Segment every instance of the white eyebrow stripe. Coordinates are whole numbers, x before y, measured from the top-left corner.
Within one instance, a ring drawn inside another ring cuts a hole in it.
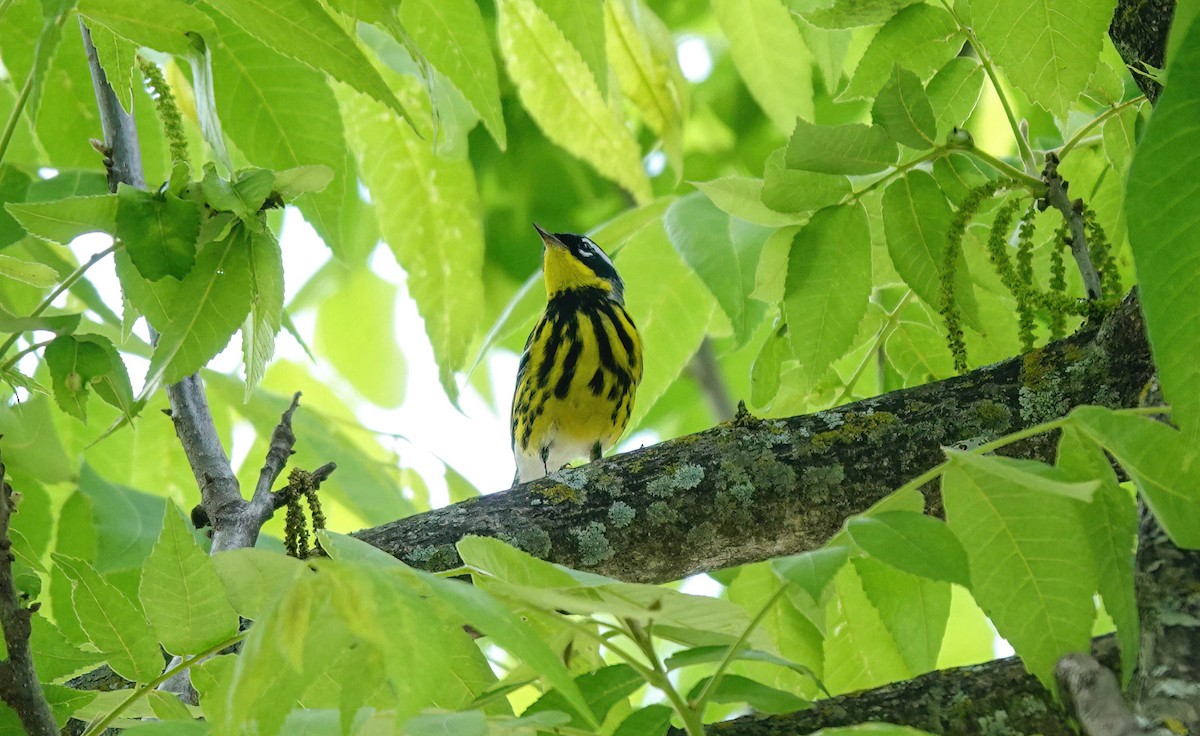
[[[606,253],[589,238],[583,236],[582,241],[592,248],[595,254],[605,261],[609,266],[615,268],[615,267],[611,260]]]

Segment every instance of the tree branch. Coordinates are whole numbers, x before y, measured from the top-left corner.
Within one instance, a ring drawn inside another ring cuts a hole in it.
[[[1038,202],[1041,209],[1051,206],[1058,210],[1068,225],[1071,233],[1071,251],[1081,275],[1088,299],[1097,300],[1103,296],[1100,276],[1092,261],[1084,219],[1083,204],[1082,199],[1070,200],[1067,194],[1068,183],[1058,172],[1058,157],[1052,153],[1048,153],[1042,179],[1046,185],[1046,196]]]
[[[250,503],[243,498],[238,481],[215,428],[202,380],[197,372],[166,388],[172,421],[200,490],[202,506],[213,527],[212,554],[223,550],[254,546],[261,528],[274,511],[268,482],[266,489],[257,489]],[[119,183],[145,189],[145,184],[136,129],[132,115],[123,110],[100,64],[90,32],[81,19],[80,26],[101,118],[110,189],[115,192]],[[290,428],[290,417],[295,408],[294,404],[274,434],[263,474],[272,474],[271,483],[280,473],[295,440]],[[287,446],[281,457],[277,457],[279,449],[285,442]]]
[[[1148,68],[1164,69],[1168,34],[1175,14],[1176,0],[1119,0],[1109,31],[1110,38],[1131,72],[1138,86],[1151,102],[1155,102],[1162,89],[1161,85],[1145,73]]]
[[[35,670],[30,643],[32,617],[38,607],[36,603],[28,607],[22,606],[15,587],[12,568],[15,558],[9,533],[11,518],[16,509],[12,489],[4,479],[6,472],[4,464],[0,459],[0,624],[7,653],[7,659],[0,660],[0,699],[15,711],[26,733],[35,736],[53,736],[59,733],[54,716],[44,694]]]
[[[930,672],[908,680],[814,702],[810,709],[771,717],[749,716],[706,726],[710,736],[803,736],[823,728],[847,726],[868,722],[886,722],[953,736],[993,736],[1012,734],[1040,734],[1044,736],[1076,736],[1077,732],[1069,717],[1037,678],[1027,673],[1020,659],[1015,656],[975,665]],[[1114,637],[1106,636],[1093,640],[1093,650],[1102,661],[1115,668],[1119,662]],[[682,736],[682,731],[671,729],[668,736]]]
[[[1135,573],[1136,593],[1141,630],[1139,661],[1131,689],[1141,714],[1157,722],[1175,724],[1175,733],[1200,734],[1200,550],[1181,549],[1174,544],[1146,506],[1139,501],[1140,519]]]
[[[970,447],[1062,415],[1079,404],[1131,407],[1153,372],[1138,302],[1132,294],[1099,326],[1029,353],[950,379],[892,393],[812,415],[765,421],[746,415],[703,432],[561,472],[521,486],[357,532],[355,536],[415,566],[435,571],[461,565],[453,544],[466,534],[494,535],[546,560],[631,581],[666,582],[697,573],[817,549],[840,530],[847,517],[865,510],[909,480],[944,460],[943,446]],[[1021,441],[1005,449],[1012,455],[1050,459],[1053,455],[1052,437]],[[926,487],[926,512],[941,515],[941,495]]]
[[[1079,653],[1071,653],[1061,658],[1056,666],[1055,675],[1066,706],[1076,715],[1085,736],[1170,736],[1170,732],[1139,723],[1125,702],[1116,675],[1093,657]]]

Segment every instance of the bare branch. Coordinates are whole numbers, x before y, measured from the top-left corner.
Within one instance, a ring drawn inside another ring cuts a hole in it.
[[[711,340],[706,337],[688,365],[688,372],[698,385],[717,421],[727,421],[733,418],[735,413],[735,406],[729,395]]]
[[[1097,300],[1103,296],[1100,276],[1092,262],[1084,218],[1082,199],[1070,200],[1067,194],[1068,183],[1058,172],[1058,158],[1054,153],[1048,153],[1042,180],[1047,184],[1046,199],[1038,201],[1042,207],[1051,206],[1058,210],[1068,224],[1071,234],[1071,251],[1081,275],[1088,299]]]
[[[4,464],[0,460],[0,621],[8,658],[0,661],[0,699],[16,712],[27,734],[34,736],[54,736],[58,730],[53,714],[43,692],[35,670],[30,643],[32,617],[38,604],[27,607],[21,605],[14,583],[12,564],[15,558],[9,533],[11,518],[15,510],[14,491],[4,479],[6,471]]]
[[[262,516],[264,522],[269,519],[275,507],[271,498],[272,487],[285,467],[290,456],[294,453],[293,449],[296,439],[292,429],[292,418],[299,405],[301,393],[296,392],[288,409],[284,412],[278,425],[274,429],[267,453],[251,503],[252,511]]]

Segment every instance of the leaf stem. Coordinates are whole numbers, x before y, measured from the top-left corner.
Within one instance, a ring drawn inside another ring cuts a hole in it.
[[[842,390],[829,407],[831,408],[838,406],[847,398],[871,361],[872,356],[884,342],[895,330],[897,326],[895,319],[901,309],[906,306],[915,293],[909,288],[895,308],[886,314],[886,322],[880,327],[870,348],[865,354],[855,372],[846,383]]]
[[[24,107],[31,93],[34,79],[34,71],[31,70],[21,90],[8,119],[2,134],[0,134],[0,163],[3,160]],[[0,15],[2,15],[7,3],[0,5]]]
[[[110,254],[114,252],[121,246],[114,241],[114,244],[94,255],[78,267],[70,274],[48,295],[42,301],[32,312],[28,317],[37,317],[49,307],[57,297],[76,283],[88,269]],[[0,357],[3,357],[18,339],[22,332],[14,332],[0,347]]]
[[[745,644],[752,633],[762,621],[770,610],[786,591],[788,586],[786,584],[780,586],[760,609],[735,642],[731,644],[709,680],[691,704],[698,714],[702,714],[709,698],[716,690],[719,681],[735,658],[738,652]]]
[[[1081,142],[1086,134],[1108,118],[1130,106],[1141,103],[1147,100],[1146,95],[1140,95],[1129,100],[1110,107],[1076,131],[1068,141],[1056,152],[1060,161]]]
[[[90,724],[81,736],[92,736],[103,733],[107,726],[111,723],[135,701],[167,680],[202,660],[219,652],[224,649],[245,639],[249,632],[247,629],[225,640],[194,656],[184,659],[178,664],[165,670],[158,678],[137,688],[124,700],[116,706],[99,720]]]
[[[0,373],[10,370],[18,363],[21,358],[30,353],[49,345],[53,341],[52,339],[32,344],[19,351],[13,356],[2,364],[0,364]]]
[[[690,736],[706,736],[702,718],[703,709],[693,707],[683,698],[670,681],[668,674],[653,647],[652,639],[649,631],[652,621],[648,626],[646,631],[642,631],[635,623],[625,620],[626,628],[621,630],[636,644],[653,667],[652,676],[646,681],[664,693],[683,722],[686,733]]]
[[[962,149],[1004,173],[1029,187],[1034,194],[1040,196],[1046,189],[1045,183],[1039,177],[1031,175],[972,145],[971,147]]]
[[[1005,113],[1015,138],[1026,173],[1031,176],[1035,174],[1037,169],[1032,150],[1016,118],[1011,105],[1000,82],[997,70],[987,51],[977,38],[972,27],[966,24],[947,0],[941,0],[941,4],[946,8],[977,54],[984,70],[989,78]]]
[[[941,145],[921,156],[906,163],[897,166],[866,186],[862,189],[852,192],[843,199],[841,204],[850,204],[858,202],[863,196],[872,191],[884,183],[890,181],[900,175],[922,164],[936,159],[955,149],[949,146]]]
[[[986,454],[1019,441],[1066,426],[1073,421],[1070,415],[1026,428],[971,449],[971,453],[981,455]],[[944,473],[950,461],[944,461],[907,482],[894,492],[898,493],[908,490],[917,490],[922,486],[938,478]],[[1153,416],[1171,413],[1170,407],[1142,407],[1114,410],[1115,413],[1139,416]]]

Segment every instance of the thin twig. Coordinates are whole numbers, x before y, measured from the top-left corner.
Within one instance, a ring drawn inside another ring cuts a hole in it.
[[[34,666],[30,641],[32,616],[36,612],[38,603],[27,607],[21,605],[15,588],[12,567],[15,558],[11,550],[12,544],[9,534],[11,517],[15,510],[12,488],[4,481],[5,467],[0,459],[0,621],[8,658],[0,661],[0,698],[16,712],[26,733],[35,736],[56,736],[58,729],[53,714],[45,697]]]
[[[0,135],[0,162],[3,160],[23,110],[32,90],[35,72],[31,70],[21,90],[3,131]]]
[[[1057,173],[1058,159],[1053,153],[1047,155],[1046,166],[1042,176],[1046,186],[1046,196],[1039,201],[1039,207],[1043,209],[1049,205],[1060,211],[1071,232],[1071,251],[1081,275],[1088,298],[1094,300],[1102,299],[1103,294],[1100,277],[1092,261],[1087,236],[1082,199],[1070,200],[1067,194],[1068,183]]]
[[[700,388],[718,422],[728,421],[734,417],[735,408],[723,378],[710,340],[705,338],[689,364],[688,371]]]
[[[264,522],[269,519],[275,508],[271,498],[272,487],[286,465],[289,457],[293,454],[296,438],[292,429],[292,418],[299,405],[301,393],[296,391],[289,407],[282,415],[280,421],[273,431],[266,456],[251,502],[251,511],[262,515]]]

